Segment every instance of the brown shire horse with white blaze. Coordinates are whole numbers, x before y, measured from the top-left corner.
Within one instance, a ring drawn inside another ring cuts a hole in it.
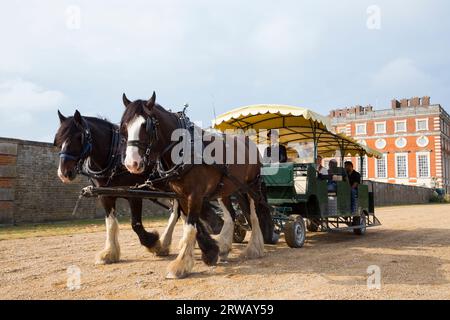
[[[119,133],[118,126],[103,119],[82,116],[77,110],[73,117],[65,117],[58,111],[60,126],[55,136],[55,145],[61,149],[58,171],[58,175],[64,183],[69,183],[80,173],[90,178],[95,185],[112,187],[119,186],[133,186],[137,184],[144,184],[150,172],[148,171],[141,175],[130,174],[121,164],[123,147],[122,138]],[[168,224],[160,240],[157,231],[147,232],[144,228],[142,222],[142,198],[127,198],[130,207],[132,228],[138,236],[141,243],[150,251],[162,256],[168,255],[174,227],[180,215],[176,200]],[[118,239],[118,224],[115,209],[117,197],[103,196],[99,198],[106,213],[106,222],[107,236],[105,248],[96,255],[96,264],[118,263],[120,257],[120,247]],[[202,212],[202,217],[215,232],[219,232],[222,223],[209,203],[205,203]]]
[[[231,249],[233,237],[234,222],[231,213],[228,209],[231,205],[230,196],[237,192],[244,195],[250,209],[250,222],[252,226],[251,238],[243,253],[245,258],[258,258],[264,256],[264,241],[265,237],[270,242],[273,236],[274,226],[267,203],[261,189],[262,181],[260,176],[261,165],[256,146],[246,137],[232,137],[233,144],[232,159],[227,165],[201,162],[197,164],[189,163],[178,163],[172,156],[173,151],[179,141],[172,141],[172,134],[178,129],[192,128],[191,123],[180,113],[176,114],[168,111],[156,103],[156,94],[154,93],[148,101],[140,100],[130,101],[123,94],[123,101],[126,108],[121,120],[120,133],[127,138],[126,158],[124,164],[131,173],[139,174],[144,171],[149,157],[155,157],[160,172],[167,174],[167,180],[170,188],[180,196],[180,204],[182,208],[187,208],[187,218],[184,225],[183,235],[180,245],[181,250],[177,258],[169,264],[167,278],[182,278],[186,276],[192,271],[194,263],[194,247],[197,240],[202,253],[202,260],[208,265],[213,265],[217,262],[219,253],[226,256]],[[218,239],[218,245],[204,229],[199,221],[199,215],[201,211],[201,205],[205,199],[218,199],[224,213],[224,225]],[[222,148],[224,159],[228,158],[224,136],[215,136],[215,142],[219,141],[219,148]],[[253,164],[250,158],[251,152],[256,152],[257,156]],[[245,160],[238,159],[239,155],[245,155]],[[197,128],[202,134],[206,134],[201,129]]]

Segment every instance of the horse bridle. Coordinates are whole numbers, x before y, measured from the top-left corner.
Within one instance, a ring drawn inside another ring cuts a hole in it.
[[[81,171],[82,165],[89,156],[92,151],[92,145],[93,145],[91,133],[87,122],[83,118],[83,125],[76,123],[75,124],[78,129],[80,129],[82,135],[81,138],[82,150],[80,155],[75,155],[68,153],[64,151],[59,152],[60,159],[76,161],[76,169],[79,173]]]
[[[149,138],[148,144],[140,141],[141,140],[131,140],[127,141],[127,147],[137,147],[139,150],[144,151],[144,162],[147,166],[150,161],[150,156],[151,150],[153,146],[158,140],[158,129],[159,123],[157,119],[153,117],[147,117],[145,126],[146,128],[146,133]]]

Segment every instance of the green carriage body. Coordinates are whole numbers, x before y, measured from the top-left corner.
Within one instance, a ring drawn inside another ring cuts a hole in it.
[[[362,184],[358,187],[358,210],[355,212],[351,212],[351,205],[350,186],[347,181],[337,181],[337,191],[333,193],[329,193],[327,180],[321,179],[317,176],[316,170],[313,164],[279,163],[275,164],[265,164],[262,169],[263,178],[266,186],[267,196],[269,204],[275,207],[278,212],[297,214],[309,219],[317,219],[360,216],[360,212],[373,213],[370,209],[369,199],[374,199],[369,194],[369,186]]]

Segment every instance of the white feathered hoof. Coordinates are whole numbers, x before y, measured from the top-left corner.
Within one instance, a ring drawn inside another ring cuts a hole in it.
[[[253,246],[252,246],[245,248],[245,249],[240,255],[241,258],[246,259],[258,259],[264,257],[265,253],[264,254],[264,249],[259,249]]]
[[[116,263],[120,261],[120,250],[114,250],[106,249],[101,251],[96,255],[95,262],[96,265],[100,265],[111,264]]]
[[[186,259],[189,261],[183,260],[185,261],[176,259],[169,264],[166,279],[182,279],[187,277],[191,272],[193,268],[193,261],[189,259]]]

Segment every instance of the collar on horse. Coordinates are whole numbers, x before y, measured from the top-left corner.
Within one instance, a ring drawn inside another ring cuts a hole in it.
[[[116,173],[117,168],[121,162],[121,157],[122,155],[121,150],[121,146],[122,138],[117,127],[111,124],[112,135],[110,148],[108,158],[108,163],[103,169],[95,170],[91,169],[91,159],[89,156],[84,162],[81,168],[80,173],[90,178],[101,179],[109,178],[107,185]]]

